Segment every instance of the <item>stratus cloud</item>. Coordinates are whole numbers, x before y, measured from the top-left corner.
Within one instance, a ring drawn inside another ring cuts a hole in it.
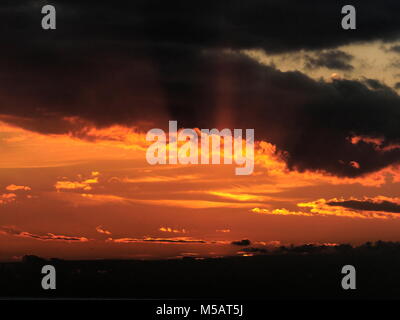
[[[13,184],[6,186],[6,190],[11,191],[15,191],[20,190],[29,191],[32,189],[28,186],[21,186]]]
[[[92,190],[92,186],[93,184],[97,184],[99,182],[98,179],[99,172],[95,171],[91,173],[91,177],[88,178],[81,181],[77,181],[61,180],[56,182],[54,186],[55,187],[57,191],[64,190],[62,189],[67,190],[82,189],[86,191]]]
[[[347,199],[333,199],[326,203],[332,206],[339,206],[347,208],[356,210],[373,211],[378,211],[392,213],[400,213],[400,198],[394,198],[382,196],[379,196],[370,198],[366,197],[362,199],[353,198]]]
[[[327,200],[328,199],[319,199],[315,201],[299,203],[297,205],[298,207],[307,209],[309,211],[293,211],[285,209],[272,209],[255,208],[251,209],[251,212],[260,214],[273,215],[301,216],[314,217],[326,217],[330,216],[365,219],[396,219],[400,218],[400,198],[392,198],[381,196],[371,198],[366,198],[361,199],[351,198],[347,200],[335,198]]]
[[[246,208],[251,207],[256,205],[256,203],[247,202],[243,203],[237,202],[211,201],[196,199],[192,200],[182,199],[144,199],[130,198],[107,194],[88,194],[84,193],[79,195],[79,197],[72,197],[66,198],[76,205],[100,205],[105,203],[134,204],[142,204],[156,206],[178,207],[194,209],[209,208],[238,208],[242,207]]]
[[[5,204],[15,201],[15,200],[17,196],[16,194],[12,193],[8,193],[4,194],[1,194],[0,197],[0,204]]]
[[[250,212],[261,214],[271,215],[275,215],[290,216],[290,215],[297,216],[313,216],[313,214],[305,212],[297,211],[291,211],[283,208],[281,209],[273,209],[273,210],[262,208],[254,208],[250,210],[252,211]]]
[[[149,243],[147,242],[154,243],[172,243],[181,244],[190,243],[203,244],[210,243],[209,241],[203,240],[193,239],[189,237],[185,237],[165,238],[161,238],[146,237],[142,238],[121,238],[115,239],[111,238],[107,239],[107,241],[117,243]]]
[[[101,226],[97,226],[96,229],[97,232],[103,234],[107,235],[111,235],[112,233],[109,231],[105,229]]]
[[[71,190],[76,189],[91,190],[92,188],[89,184],[81,182],[65,181],[57,181],[55,185],[54,185],[57,190],[67,189]]]
[[[220,191],[209,191],[208,194],[223,198],[229,199],[232,200],[244,202],[249,201],[255,201],[253,202],[264,201],[270,199],[271,199],[271,197],[261,196],[249,194],[237,193],[232,193]]]
[[[0,229],[0,234],[13,236],[25,238],[30,238],[42,241],[55,241],[78,242],[86,242],[90,240],[85,237],[70,236],[62,235],[58,235],[51,233],[46,233],[41,235],[35,234],[29,232],[21,231],[16,228],[12,226],[1,226]]]
[[[159,231],[163,232],[174,233],[185,233],[188,232],[184,229],[176,229],[168,227],[161,227],[160,226]]]
[[[160,176],[150,175],[132,178],[125,177],[121,178],[115,177],[110,178],[110,181],[114,182],[127,183],[151,183],[168,182],[172,182],[191,181],[200,178],[200,177],[201,176],[192,174],[193,175],[187,175],[165,176]]]
[[[333,200],[320,199],[315,201],[302,203],[298,203],[297,205],[302,208],[308,208],[314,216],[332,216],[353,218],[370,219],[381,219],[396,218],[400,218],[400,216],[395,214],[389,213],[384,213],[377,211],[367,211],[350,209],[327,203],[332,203]]]

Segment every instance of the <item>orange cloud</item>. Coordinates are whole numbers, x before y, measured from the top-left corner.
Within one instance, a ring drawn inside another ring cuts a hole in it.
[[[400,148],[400,144],[389,144],[383,147],[382,145],[384,144],[385,139],[381,137],[377,137],[357,136],[353,136],[349,138],[349,139],[352,144],[357,144],[361,142],[373,145],[375,150],[378,151],[383,151],[381,152],[389,151]]]
[[[249,211],[260,214],[290,216],[288,215],[299,216],[316,217],[320,216],[325,217],[331,216],[352,218],[369,219],[396,219],[400,218],[400,214],[398,213],[388,212],[376,209],[374,210],[358,209],[349,207],[345,207],[343,203],[351,200],[361,202],[369,202],[378,204],[386,201],[400,206],[400,198],[392,198],[381,196],[371,198],[365,198],[361,199],[351,198],[347,200],[335,198],[327,200],[322,198],[315,201],[299,203],[296,205],[299,207],[308,209],[308,211],[293,211],[285,209],[273,209],[273,210],[258,208],[254,208]]]
[[[208,194],[214,195],[223,198],[231,199],[239,201],[265,201],[269,199],[270,199],[270,197],[254,195],[250,194],[237,193],[233,193],[217,191],[209,191]]]
[[[20,190],[29,191],[32,189],[28,186],[20,186],[13,184],[6,186],[6,190],[11,191],[15,191]]]
[[[12,193],[8,193],[0,195],[0,204],[5,204],[15,201],[16,197],[17,197],[16,194]]]
[[[194,209],[211,208],[231,208],[250,207],[256,204],[252,203],[246,203],[224,202],[215,201],[199,200],[131,200],[132,202],[153,205],[163,206],[178,207]]]
[[[180,229],[175,229],[168,227],[162,227],[158,229],[160,230],[158,231],[173,233],[186,233],[186,230],[184,229],[178,230]]]
[[[97,232],[103,234],[110,235],[113,234],[109,231],[105,229],[101,226],[97,226],[96,229]]]
[[[146,141],[146,134],[142,132],[141,133],[137,127],[130,127],[119,125],[115,125],[103,128],[97,128],[88,122],[78,118],[78,117],[63,118],[72,123],[80,123],[81,128],[69,134],[69,136],[107,145],[113,144],[125,149],[130,149],[145,150],[151,143]]]
[[[281,209],[273,209],[273,210],[258,208],[255,208],[251,209],[251,213],[252,212],[260,214],[273,215],[281,215],[286,216],[290,215],[297,216],[313,216],[313,214],[305,212],[295,211],[291,211],[283,208]]]
[[[161,238],[146,237],[142,238],[124,238],[114,239],[110,238],[106,241],[117,243],[146,243],[148,242],[162,244],[167,243],[180,244],[193,243],[200,244],[204,244],[209,243],[205,240],[203,240],[193,239],[189,237],[185,237],[165,238]]]
[[[110,179],[113,181],[115,181],[123,183],[147,183],[168,182],[185,181],[190,180],[188,181],[193,181],[199,178],[199,175],[191,174],[187,175],[165,176],[152,176],[150,175],[141,177],[133,178],[128,178],[126,177],[122,178],[114,177]]]
[[[399,214],[390,213],[388,212],[374,211],[358,210],[346,208],[339,205],[335,206],[334,203],[341,200],[334,198],[329,200],[324,199],[320,199],[312,202],[298,203],[297,206],[304,208],[309,208],[310,212],[315,215],[330,216],[334,216],[354,218],[371,219],[381,219],[396,218],[400,218]]]
[[[351,161],[350,163],[350,167],[351,166],[358,169],[360,168],[360,164],[359,163],[355,161]]]
[[[351,136],[353,137],[348,138],[352,144],[357,144],[361,142],[367,143],[368,144],[372,144],[378,146],[382,145],[384,141],[384,138],[380,137],[376,137],[358,136]]]
[[[92,177],[86,179],[82,181],[71,181],[65,180],[57,181],[55,185],[53,186],[55,187],[57,191],[65,189],[67,190],[82,189],[87,191],[92,190],[92,184],[96,184],[99,182],[98,179],[99,172],[92,172]]]
[[[86,242],[90,240],[84,237],[69,236],[61,235],[56,235],[52,233],[48,233],[41,235],[31,233],[17,230],[15,227],[11,226],[3,226],[1,227],[0,228],[0,234],[7,235],[8,235],[25,238],[30,238],[42,241],[55,241],[78,242]]]
[[[67,181],[57,181],[55,185],[54,185],[57,190],[67,189],[71,190],[76,189],[91,190],[92,188],[91,186],[86,183]]]
[[[7,139],[0,142],[19,146],[5,155],[0,161],[0,167],[36,167],[64,165],[72,161],[76,162],[91,159],[141,159],[145,162],[145,152],[150,142],[146,141],[144,133],[139,132],[137,128],[132,128],[121,126],[115,126],[99,129],[86,122],[75,127],[82,128],[73,134],[53,135],[42,135],[0,122],[0,132],[6,133]],[[276,179],[276,185],[278,189],[283,185],[291,184],[294,188],[300,185],[316,185],[321,183],[344,184],[359,184],[367,186],[380,186],[384,184],[387,176],[395,175],[400,178],[397,167],[392,166],[371,174],[355,178],[344,178],[332,176],[322,172],[306,172],[289,171],[284,160],[287,153],[277,150],[276,145],[263,141],[255,141],[255,172],[248,179],[250,180],[258,174],[262,174],[266,177]],[[84,181],[70,181],[66,183],[62,181],[57,185],[58,190],[78,189],[91,190],[92,186],[83,186]],[[171,181],[171,177],[160,176],[156,177],[142,176],[122,182],[161,182],[166,180]],[[378,146],[383,141],[378,138],[354,137],[349,139],[356,143],[365,140]],[[181,178],[195,181],[199,178],[190,174]],[[84,120],[75,118],[70,118],[65,121],[79,122]],[[185,165],[177,165],[177,167],[185,167]],[[221,148],[221,157],[223,154],[223,148]],[[24,150],[23,154],[17,150]],[[18,138],[14,142],[13,138]]]
[[[358,177],[353,178],[333,176],[324,172],[319,172],[307,171],[301,172],[288,170],[284,158],[287,156],[285,152],[281,152],[277,150],[276,146],[264,141],[256,143],[255,161],[259,168],[265,168],[265,175],[272,177],[277,179],[277,187],[283,184],[290,184],[294,187],[301,185],[317,185],[323,183],[330,183],[335,185],[346,184],[359,184],[365,186],[379,187],[385,184],[388,176],[393,177],[395,182],[400,182],[400,175],[399,168],[394,165],[389,166],[378,171]],[[387,146],[380,148],[383,142],[382,138],[353,137],[349,138],[350,142],[355,144],[361,141],[373,144],[382,151],[387,151],[396,148],[400,148],[400,146],[394,145]],[[349,165],[360,168],[362,164],[352,161]]]
[[[219,201],[197,200],[198,199],[190,200],[182,200],[178,199],[174,200],[158,199],[140,199],[117,196],[109,194],[88,194],[80,194],[80,198],[74,197],[70,197],[69,199],[73,204],[78,205],[100,205],[106,203],[135,204],[141,204],[157,206],[168,207],[177,207],[194,209],[211,208],[240,208],[242,207],[247,208],[256,205],[255,203],[251,203],[225,202]]]
[[[0,147],[7,151],[2,154],[0,161],[0,168],[21,168],[44,167],[58,167],[90,160],[107,159],[117,160],[122,158],[129,159],[145,158],[146,143],[145,136],[134,132],[129,128],[121,128],[125,133],[121,136],[128,135],[125,137],[113,139],[112,135],[115,131],[107,131],[107,129],[97,129],[94,127],[88,127],[86,131],[79,134],[60,134],[44,135],[39,133],[26,130],[0,121]],[[143,153],[138,155],[142,149]],[[90,135],[85,135],[85,132]]]

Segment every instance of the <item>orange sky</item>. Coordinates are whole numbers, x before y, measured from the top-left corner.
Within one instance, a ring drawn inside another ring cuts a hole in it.
[[[400,179],[398,168],[391,166],[367,176],[355,178],[339,178],[320,173],[288,171],[281,155],[271,143],[257,140],[254,173],[249,176],[237,176],[234,172],[235,165],[149,165],[144,155],[149,144],[145,139],[145,134],[123,126],[116,126],[100,129],[88,125],[80,137],[69,135],[42,135],[0,122],[0,147],[2,154],[0,161],[0,260],[17,260],[26,254],[73,259],[84,258],[162,258],[182,256],[202,257],[235,254],[240,248],[229,243],[234,240],[249,239],[258,247],[305,243],[358,243],[377,240],[399,240],[400,215],[395,212],[352,209],[328,204],[350,200],[380,203],[386,201],[400,205],[398,194]]]
[[[15,261],[28,254],[66,259],[212,257],[240,254],[242,247],[231,242],[249,239],[255,248],[308,243],[360,243],[379,240],[400,241],[400,94],[400,25],[395,4],[365,0],[353,4],[357,9],[357,30],[341,28],[341,10],[337,1],[204,1],[130,1],[120,5],[98,2],[94,5],[79,1],[53,0],[57,13],[57,28],[44,30],[41,26],[41,2],[21,0],[16,4],[0,1],[0,19],[5,29],[0,61],[0,260]],[[251,175],[235,175],[236,164],[150,165],[146,159],[148,129],[168,128],[169,121],[178,121],[178,129],[255,129],[255,164]]]

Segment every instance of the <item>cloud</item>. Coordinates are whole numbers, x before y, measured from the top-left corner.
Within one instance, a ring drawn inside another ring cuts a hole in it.
[[[115,177],[111,178],[113,182],[130,183],[144,183],[175,182],[179,182],[188,180],[191,181],[198,179],[199,177],[198,175],[190,174],[186,175],[166,176],[159,176],[153,175],[141,176],[133,178],[129,178],[125,177],[120,179],[120,178]]]
[[[92,172],[92,177],[86,178],[88,179],[81,179],[81,181],[73,181],[65,180],[57,181],[54,186],[57,191],[64,190],[69,190],[82,189],[86,191],[92,190],[92,186],[93,184],[97,184],[99,182],[98,178],[99,172]]]
[[[177,207],[193,209],[214,208],[231,208],[250,207],[255,205],[255,203],[241,203],[235,202],[213,201],[198,199],[184,199],[184,195],[182,195],[182,199],[158,199],[157,197],[150,199],[131,198],[108,194],[90,194],[84,193],[79,195],[79,197],[74,197],[64,198],[69,200],[76,205],[101,205],[105,203],[134,204],[140,204],[169,207]]]
[[[261,214],[272,215],[295,216],[318,217],[327,217],[332,216],[339,217],[363,219],[396,219],[400,218],[400,198],[392,198],[381,196],[377,196],[379,197],[359,199],[353,198],[347,200],[334,198],[328,200],[322,198],[314,201],[298,203],[297,206],[308,211],[293,211],[285,209],[271,209],[255,208],[251,209],[251,212]]]
[[[12,193],[6,193],[4,194],[0,194],[0,204],[6,204],[12,202],[14,202],[17,196],[16,194]]]
[[[159,238],[146,237],[142,238],[122,238],[114,239],[110,238],[106,241],[117,243],[149,243],[147,242],[153,243],[157,243],[161,244],[166,243],[181,244],[190,243],[201,244],[210,243],[205,240],[191,239],[193,238],[187,237],[165,238]]]
[[[354,208],[357,204],[357,202],[353,203],[354,202],[347,203],[346,201],[342,201],[335,198],[336,199],[325,200],[327,199],[320,199],[312,202],[298,203],[298,206],[302,208],[309,208],[310,212],[315,215],[330,216],[330,215],[334,216],[354,218],[371,219],[388,219],[393,218],[395,219],[400,218],[400,216],[395,213],[391,212],[384,212],[381,210],[372,210],[374,206],[370,206],[370,210],[366,210],[362,209],[362,204],[358,208]],[[376,204],[374,209],[382,209],[385,205],[380,204]],[[366,203],[365,207],[369,206]],[[353,204],[353,207],[350,205]]]
[[[154,49],[162,45],[173,44],[177,46],[187,44],[188,47],[225,47],[244,48],[259,47],[271,52],[281,52],[294,50],[333,47],[349,43],[383,38],[387,40],[394,39],[399,33],[399,24],[396,17],[400,5],[394,0],[378,3],[372,0],[353,0],[352,5],[362,12],[357,18],[357,32],[346,32],[340,28],[341,8],[348,2],[344,1],[328,1],[321,3],[314,1],[299,3],[288,0],[255,1],[229,0],[221,0],[217,2],[210,0],[194,0],[189,3],[176,0],[165,2],[161,0],[140,0],[114,6],[107,3],[100,3],[95,6],[77,1],[65,0],[55,0],[51,3],[56,6],[66,28],[56,30],[57,37],[52,37],[53,43],[44,42],[50,36],[35,28],[41,6],[28,0],[21,0],[20,4],[11,6],[7,3],[1,5],[1,19],[10,27],[5,39],[15,46],[31,42],[37,45],[29,50],[40,50],[55,48],[51,51],[55,56],[60,45],[68,49],[71,44],[82,50],[98,49],[115,41],[121,46],[133,42],[137,52],[143,47],[153,45]],[[12,16],[17,16],[26,23],[21,26]],[[107,18],[107,27],[98,18],[99,16]],[[40,57],[39,62],[44,63],[46,57]],[[86,44],[83,40],[91,40],[90,45]]]
[[[247,239],[243,239],[243,240],[236,241],[232,241],[231,243],[232,245],[243,246],[249,246],[251,243],[251,241]]]
[[[377,197],[373,198],[367,198],[360,200],[355,199],[349,200],[334,200],[326,203],[329,205],[334,206],[339,206],[343,207],[357,210],[370,211],[379,211],[393,213],[400,213],[400,199],[396,198]]]
[[[232,193],[220,191],[209,191],[208,194],[227,199],[243,202],[250,201],[248,202],[254,201],[252,202],[263,201],[270,198],[269,197],[240,193]]]
[[[97,232],[103,234],[107,235],[111,235],[112,233],[109,231],[105,229],[101,226],[97,226],[96,229]]]
[[[349,165],[350,164],[353,168],[359,169],[360,168],[360,164],[358,162],[354,161],[350,161]]]
[[[58,190],[68,189],[71,190],[76,189],[91,190],[92,188],[89,184],[81,182],[63,181],[57,181],[55,185],[53,186]]]
[[[176,229],[168,227],[161,227],[160,226],[159,231],[163,232],[174,233],[186,233],[186,230],[184,229]]]
[[[291,216],[313,216],[313,214],[307,212],[295,211],[291,211],[283,208],[281,209],[273,209],[273,210],[262,208],[255,208],[251,209],[251,212],[261,214],[272,215]]]
[[[28,186],[20,186],[13,184],[6,186],[6,190],[11,191],[15,191],[20,190],[29,191],[32,189]]]
[[[320,52],[313,64],[348,69],[348,56],[335,48],[341,45],[379,39],[389,41],[399,36],[400,22],[396,15],[400,8],[400,3],[396,0],[381,2],[366,0],[351,3],[363,13],[358,16],[357,32],[347,32],[340,28],[341,6],[348,3],[338,1],[297,3],[292,1],[227,1],[195,0],[195,2],[142,0],[119,6],[100,4],[94,6],[80,2],[59,0],[54,2],[66,28],[60,28],[53,32],[54,37],[49,41],[49,33],[36,28],[38,7],[27,1],[14,8],[6,4],[0,5],[0,18],[8,27],[4,49],[0,54],[2,111],[2,120],[30,130],[48,134],[66,134],[79,137],[87,137],[91,127],[95,130],[103,130],[115,126],[145,129],[161,125],[165,127],[169,119],[176,119],[182,127],[210,128],[223,125],[238,128],[255,128],[256,139],[271,142],[286,156],[285,160],[290,170],[324,172],[339,177],[359,177],[399,162],[400,150],[392,150],[382,153],[367,145],[351,145],[346,138],[352,134],[383,137],[386,145],[400,142],[400,97],[390,88],[372,79],[356,80],[334,79],[330,82],[316,81],[299,72],[282,72],[270,66],[265,66],[239,53],[244,49],[261,49],[271,53],[283,52],[288,53],[304,49]],[[71,183],[61,183],[58,189],[91,188]],[[10,19],[16,15],[27,22],[23,27],[15,25],[19,19]],[[99,20],[99,16],[107,17],[107,27]],[[351,165],[351,161],[359,163],[360,169]],[[221,119],[220,114],[230,115]]]
[[[385,139],[381,137],[356,136],[352,136],[349,140],[352,144],[368,144],[372,146],[376,151],[385,152],[390,151],[396,149],[400,149],[400,143],[385,143]]]
[[[4,235],[8,235],[25,238],[30,238],[42,241],[55,241],[78,242],[86,242],[90,240],[84,237],[69,236],[63,235],[58,235],[51,233],[47,233],[40,235],[27,232],[18,230],[18,229],[12,226],[1,226],[0,229],[0,233]]]
[[[315,53],[315,58],[314,56],[306,55],[306,68],[310,69],[314,69],[324,67],[330,69],[335,69],[345,71],[349,71],[353,69],[353,67],[350,63],[353,58],[353,56],[347,53],[340,50],[331,50]]]
[[[202,65],[201,69],[192,70],[184,64],[175,66],[168,74],[175,74],[178,79],[167,77],[162,81],[169,92],[167,101],[169,117],[177,119],[180,127],[210,128],[216,126],[218,121],[214,116],[221,107],[219,101],[233,101],[223,113],[230,115],[231,126],[238,128],[255,128],[256,140],[263,140],[274,144],[283,155],[289,169],[303,171],[322,171],[336,176],[347,177],[356,177],[377,171],[399,161],[400,157],[400,150],[391,150],[384,153],[379,152],[369,145],[352,145],[346,138],[352,135],[379,136],[384,138],[384,144],[397,144],[400,140],[400,135],[397,129],[400,125],[400,98],[391,88],[370,79],[360,81],[350,80],[316,81],[299,72],[281,72],[271,67],[262,65],[248,57],[235,53],[227,53],[207,52],[196,56],[195,65]],[[145,116],[132,112],[124,115],[120,120],[107,117],[108,120],[124,122],[144,120]],[[73,188],[78,186],[71,184],[59,184],[60,188]],[[360,169],[350,165],[351,160],[360,163]],[[119,111],[108,106],[107,111],[113,109],[113,116],[118,115]],[[7,120],[25,126],[17,118]],[[164,127],[169,123],[165,119],[159,126]],[[153,114],[160,114],[160,108],[152,110]],[[34,129],[30,124],[37,121],[33,118],[29,121],[29,128]],[[41,119],[37,118],[39,125],[46,125]],[[150,95],[153,97],[159,95],[156,90]],[[97,113],[90,115],[96,122]],[[121,101],[123,94],[119,99],[116,92],[115,100]],[[57,125],[57,120],[53,119],[50,123]],[[74,128],[66,128],[67,133]],[[225,81],[224,88],[219,85]],[[135,94],[135,88],[129,92]],[[82,188],[86,186],[77,185]]]

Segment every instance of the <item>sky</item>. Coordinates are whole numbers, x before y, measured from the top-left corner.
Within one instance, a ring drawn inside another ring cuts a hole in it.
[[[94,5],[54,0],[57,13],[57,30],[41,30],[41,8],[47,1],[3,1],[0,5],[0,28],[4,30],[0,64],[0,260],[15,261],[27,254],[68,259],[162,259],[188,256],[198,258],[243,254],[240,240],[249,239],[253,248],[269,248],[285,245],[310,243],[331,245],[341,243],[359,244],[368,241],[399,241],[400,213],[400,22],[396,15],[400,8],[398,1],[353,1],[357,14],[357,30],[341,29],[341,1],[187,1],[132,1],[128,4],[98,2]],[[179,129],[252,128],[255,133],[255,165],[252,175],[235,175],[235,164],[179,164],[151,165],[146,161],[147,131],[153,128],[167,130],[169,120],[176,120]]]

